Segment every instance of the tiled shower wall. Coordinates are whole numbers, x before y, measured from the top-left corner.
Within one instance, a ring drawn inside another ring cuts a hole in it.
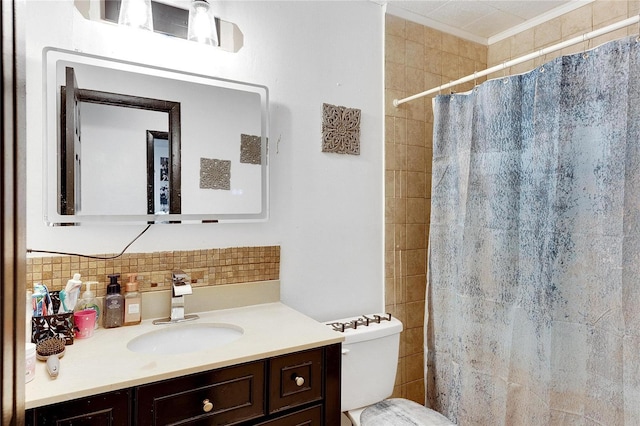
[[[405,329],[401,336],[401,352],[394,396],[401,396],[421,403],[425,401],[423,377],[423,328],[427,249],[430,200],[433,119],[430,97],[412,101],[397,108],[392,105],[393,99],[409,96],[540,49],[602,27],[640,13],[640,0],[597,0],[576,10],[488,46],[475,44],[393,16],[386,16],[385,77],[385,162],[386,166],[385,185],[386,218],[385,235],[386,281],[385,285],[387,310],[393,313],[403,321]],[[580,52],[597,46],[607,41],[639,33],[640,26],[634,25],[514,67],[509,70],[488,76],[493,78],[525,72],[558,56]],[[474,81],[453,89],[459,92],[472,89]]]
[[[121,274],[120,282],[124,284],[127,280],[127,275],[133,272],[136,276],[142,291],[166,290],[170,288],[172,270],[181,269],[190,276],[193,286],[206,286],[275,280],[279,279],[280,261],[280,246],[263,246],[256,247],[218,248],[214,249],[125,254],[115,259],[107,260],[88,259],[76,256],[32,257],[27,259],[27,271],[26,284],[29,289],[37,282],[46,284],[50,291],[61,290],[74,273],[80,273],[82,282],[91,281],[98,282],[96,296],[105,296],[108,282],[107,274]],[[113,255],[105,254],[98,257],[109,257]]]
[[[430,98],[423,98],[406,103],[396,108],[392,103],[394,99],[409,96],[440,85],[486,68],[487,48],[397,17],[387,15],[385,30],[385,219],[385,293],[386,309],[402,321],[405,328],[401,336],[400,360],[393,396],[406,398],[423,404],[425,400],[423,334],[427,263],[427,248],[430,205],[433,117]],[[472,82],[465,87],[457,87],[458,92],[472,87]]]
[[[597,0],[573,11],[517,34],[513,37],[497,42],[489,46],[488,53],[488,66],[493,66],[524,55],[603,27],[640,13],[640,1],[612,0]],[[584,43],[579,43],[575,45],[536,59],[518,65],[511,68],[509,74],[514,74],[528,71],[549,61],[556,57],[581,52],[598,46],[606,42],[624,37],[628,35],[638,35],[640,25],[636,24],[598,37]],[[499,77],[499,75],[493,75],[489,77]]]

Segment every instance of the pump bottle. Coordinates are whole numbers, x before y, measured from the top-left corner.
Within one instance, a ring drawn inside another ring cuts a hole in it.
[[[120,292],[120,285],[117,280],[120,275],[118,274],[109,275],[110,282],[107,288],[107,294],[105,298],[105,303],[103,325],[104,328],[113,328],[122,326],[124,317],[124,299]]]
[[[124,306],[124,326],[139,324],[141,321],[141,295],[138,289],[138,284],[135,280],[137,275],[134,273],[128,275],[130,281],[125,285]]]

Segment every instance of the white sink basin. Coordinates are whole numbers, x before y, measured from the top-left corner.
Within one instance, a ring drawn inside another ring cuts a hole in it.
[[[139,353],[169,355],[196,352],[222,346],[234,341],[241,337],[244,329],[230,324],[214,323],[203,323],[201,324],[188,324],[162,325],[160,329],[149,332],[132,339],[127,345],[128,350]]]

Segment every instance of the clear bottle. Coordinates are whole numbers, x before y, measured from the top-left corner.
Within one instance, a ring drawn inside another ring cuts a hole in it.
[[[103,324],[103,328],[113,328],[122,326],[124,315],[124,299],[120,292],[120,285],[117,281],[119,274],[112,274],[114,275],[109,275],[110,283],[107,287],[107,294],[105,298],[105,302]]]
[[[130,281],[125,285],[124,304],[124,326],[139,324],[141,321],[141,294],[138,290],[138,283],[134,280],[136,280],[137,275],[133,273],[128,275]]]
[[[99,322],[101,322],[101,312],[100,305],[98,301],[95,297],[94,293],[91,289],[91,284],[99,284],[94,281],[89,281],[85,282],[86,286],[86,291],[82,293],[82,297],[78,300],[74,308],[74,312],[76,312],[87,309],[92,309],[96,311],[96,323],[95,328],[97,329],[99,326]]]

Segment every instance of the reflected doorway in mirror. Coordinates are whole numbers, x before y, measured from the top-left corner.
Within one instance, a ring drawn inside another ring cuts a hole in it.
[[[168,132],[163,131],[147,130],[147,214],[161,214],[176,213],[170,211],[170,202],[172,191],[172,182],[170,170],[170,158]]]

